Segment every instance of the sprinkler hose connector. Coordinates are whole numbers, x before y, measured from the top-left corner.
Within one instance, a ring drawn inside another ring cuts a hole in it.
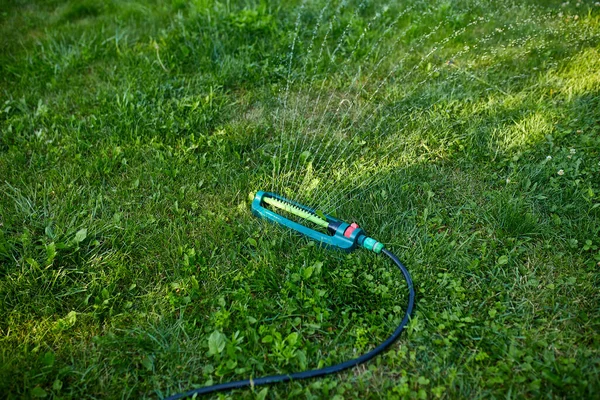
[[[364,249],[370,250],[378,254],[383,250],[384,246],[383,244],[374,239],[370,237],[363,236],[363,239],[361,244],[361,239],[359,239],[359,245],[360,243]]]

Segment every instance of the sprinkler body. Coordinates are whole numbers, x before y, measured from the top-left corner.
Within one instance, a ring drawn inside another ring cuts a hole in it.
[[[258,191],[255,196],[252,203],[252,211],[254,215],[294,230],[299,233],[309,237],[327,247],[341,250],[345,252],[350,252],[360,246],[379,254],[383,248],[383,244],[367,236],[363,229],[355,223],[348,223],[326,214],[318,215],[315,210],[270,192]],[[323,233],[291,220],[276,212],[275,210],[282,210],[294,215],[302,220],[311,222],[323,228],[327,228],[328,233]]]

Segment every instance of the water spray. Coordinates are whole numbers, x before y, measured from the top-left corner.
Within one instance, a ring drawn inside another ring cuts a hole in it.
[[[169,397],[165,400],[174,400],[199,395],[222,391],[324,376],[344,370],[365,362],[373,358],[383,351],[398,338],[408,322],[414,306],[415,294],[411,277],[408,271],[395,255],[385,248],[383,244],[372,238],[367,236],[364,230],[355,223],[348,223],[273,193],[258,191],[252,202],[252,212],[256,216],[293,230],[318,242],[328,248],[349,252],[361,247],[379,254],[384,254],[390,258],[400,270],[407,284],[409,295],[406,311],[399,325],[389,337],[372,350],[356,358],[337,364],[328,367],[300,372],[229,382],[195,389]],[[316,230],[302,224],[309,223],[315,225]]]

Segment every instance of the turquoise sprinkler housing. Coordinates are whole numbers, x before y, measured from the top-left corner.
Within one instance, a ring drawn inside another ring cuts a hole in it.
[[[314,240],[327,247],[349,252],[360,246],[379,254],[385,246],[376,240],[367,236],[363,229],[355,223],[349,224],[326,214],[318,214],[314,209],[289,200],[274,193],[260,191],[256,193],[252,205],[252,212],[256,216],[289,228]],[[323,233],[291,220],[274,211],[282,210],[303,220],[308,221],[327,229],[329,234]]]

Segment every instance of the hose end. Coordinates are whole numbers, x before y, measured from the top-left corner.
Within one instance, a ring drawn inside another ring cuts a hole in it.
[[[370,237],[365,237],[365,238],[362,242],[362,247],[366,249],[374,252],[377,254],[381,253],[384,247],[384,245],[376,240]]]

